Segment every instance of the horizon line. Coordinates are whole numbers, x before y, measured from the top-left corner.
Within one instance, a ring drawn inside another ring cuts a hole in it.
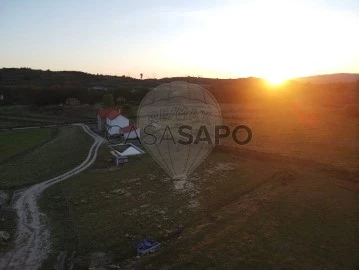
[[[99,75],[101,76],[120,77],[124,77],[141,80],[137,78],[123,74],[121,75],[114,75],[98,73],[94,73],[78,70],[58,70],[44,69],[40,68],[40,69],[28,67],[3,67],[0,69],[26,69],[47,72],[45,71],[58,72],[74,72],[83,73],[95,76]],[[267,80],[266,78],[254,76],[240,77],[233,78],[233,77],[222,78],[218,77],[206,77],[200,76],[189,75],[185,76],[158,77],[160,78],[153,77],[150,77],[142,79],[143,80],[149,80],[154,79],[158,80],[172,78],[193,78],[210,79],[229,80],[246,79],[253,78],[258,79]],[[322,76],[339,75],[344,75],[342,74],[351,75],[359,75],[359,72],[355,73],[351,72],[337,72],[333,73],[330,73],[318,74],[295,77],[293,77],[283,80],[285,81],[289,81],[297,79],[302,79],[310,77]]]

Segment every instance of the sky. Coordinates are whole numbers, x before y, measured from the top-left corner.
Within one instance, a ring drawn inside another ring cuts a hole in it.
[[[28,67],[36,69],[65,70],[74,70],[93,73],[139,77],[142,72],[144,78],[156,78],[178,76],[195,76],[219,78],[260,77],[275,81],[294,77],[341,72],[359,73],[359,0],[247,0],[225,1],[201,0],[181,1],[161,0],[147,1],[143,0],[121,1],[65,1],[40,0],[34,1],[0,0],[0,67]]]

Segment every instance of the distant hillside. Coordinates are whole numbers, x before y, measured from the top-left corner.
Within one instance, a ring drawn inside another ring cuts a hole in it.
[[[26,85],[46,87],[59,84],[62,85],[71,85],[77,87],[93,87],[100,86],[109,88],[121,86],[135,88],[140,86],[148,88],[154,87],[161,83],[181,80],[204,85],[211,85],[218,82],[228,84],[247,81],[248,82],[261,82],[262,79],[253,77],[245,78],[222,79],[198,77],[175,77],[156,79],[147,79],[141,80],[125,76],[116,76],[97,74],[93,74],[76,71],[64,71],[36,70],[28,68],[0,68],[0,85]],[[295,80],[305,83],[307,82],[319,84],[336,83],[351,83],[359,80],[359,73],[337,73],[335,74],[327,74],[296,78]]]
[[[77,71],[63,71],[37,70],[29,68],[0,68],[0,86],[6,86],[13,85],[45,87],[58,86],[60,85],[68,87],[82,87],[86,88],[93,87],[101,87],[110,89],[118,87],[131,88],[152,88],[162,83],[170,82],[180,80],[203,85],[210,85],[217,82],[232,84],[238,82],[261,82],[263,79],[251,77],[247,78],[225,79],[194,77],[173,77],[156,79],[152,78],[144,79],[142,80],[126,76],[118,76],[97,74],[93,74]]]
[[[176,77],[156,79],[138,79],[125,76],[113,76],[98,74],[92,74],[75,71],[64,71],[36,70],[28,68],[1,68],[0,73],[0,94],[2,98],[0,105],[29,104],[38,106],[64,103],[68,97],[76,98],[82,103],[94,104],[101,102],[104,94],[109,93],[113,94],[115,99],[126,99],[128,103],[138,104],[148,91],[161,84],[174,81],[184,81],[201,85],[211,92],[220,103],[228,103],[251,104],[266,102],[269,85],[264,79],[254,77],[230,79],[204,78],[198,77]],[[283,92],[277,100],[282,99],[282,103],[292,99],[297,100],[299,91],[306,103],[342,106],[356,100],[359,87],[359,74],[333,74],[308,77],[289,81],[280,87],[292,90]]]
[[[355,82],[359,80],[359,74],[357,73],[337,73],[335,74],[330,74],[311,76],[298,78],[295,80],[298,80],[302,82],[306,82],[319,84],[334,83],[348,83]]]

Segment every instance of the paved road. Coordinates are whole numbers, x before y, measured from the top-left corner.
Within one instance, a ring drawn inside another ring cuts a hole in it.
[[[42,192],[47,188],[54,184],[69,178],[87,169],[96,160],[98,149],[103,142],[104,139],[90,130],[89,127],[83,124],[73,124],[82,127],[85,132],[91,136],[94,140],[87,157],[79,166],[59,176],[32,186],[26,189],[20,191],[15,194],[15,200],[13,206],[17,213],[18,217],[18,225],[13,247],[6,254],[1,254],[0,263],[0,269],[38,269],[47,256],[50,250],[49,231],[45,226],[41,218],[41,214],[38,207],[37,200]]]

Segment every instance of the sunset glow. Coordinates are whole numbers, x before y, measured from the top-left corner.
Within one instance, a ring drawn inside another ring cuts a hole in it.
[[[277,86],[283,84],[286,80],[279,77],[274,77],[270,78],[266,78],[266,81],[272,86]]]

